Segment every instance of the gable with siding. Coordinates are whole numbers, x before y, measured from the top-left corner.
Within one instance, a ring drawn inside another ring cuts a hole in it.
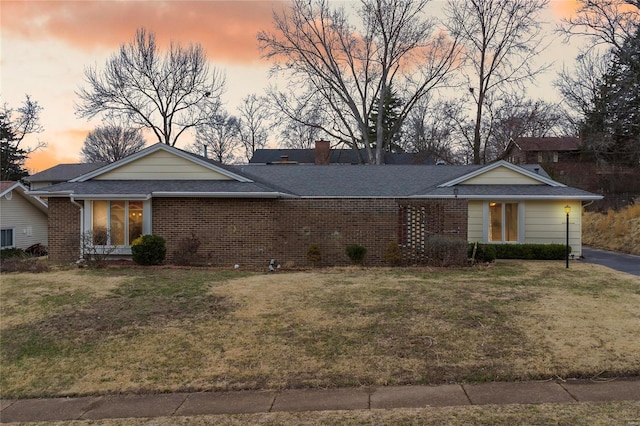
[[[93,178],[95,180],[232,180],[231,178],[194,162],[163,150],[158,150]]]
[[[488,171],[464,181],[464,185],[502,185],[506,184],[517,185],[544,185],[544,183],[538,180],[534,179],[516,171],[508,169],[507,167],[501,166]]]

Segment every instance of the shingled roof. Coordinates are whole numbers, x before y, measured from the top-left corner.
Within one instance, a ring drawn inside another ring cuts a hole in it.
[[[60,164],[30,176],[26,179],[30,182],[64,182],[86,173],[96,170],[108,164],[105,162],[97,162],[95,163],[74,163]]]
[[[600,196],[571,188],[551,180],[539,165],[516,166],[503,161],[487,165],[459,165],[455,166],[437,165],[354,165],[350,166],[330,165],[306,165],[300,164],[278,165],[253,164],[232,166],[224,165],[194,154],[158,144],[119,162],[73,177],[70,181],[31,191],[35,195],[44,195],[50,197],[109,198],[114,199],[164,197],[191,197],[264,198],[287,197],[322,198],[401,198],[459,197],[474,198],[484,196],[507,196],[514,197],[596,199]],[[226,174],[229,180],[204,179],[196,180],[126,180],[92,179],[99,175],[157,150],[166,150],[202,165],[209,165],[214,170]],[[465,180],[498,167],[505,167],[530,178],[539,185],[465,185]]]

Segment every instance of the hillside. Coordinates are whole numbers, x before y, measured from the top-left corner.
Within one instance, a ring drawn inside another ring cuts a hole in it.
[[[583,214],[582,235],[584,245],[587,246],[600,249],[640,255],[640,204],[634,204],[618,211],[610,210],[605,214],[594,212],[586,212]]]

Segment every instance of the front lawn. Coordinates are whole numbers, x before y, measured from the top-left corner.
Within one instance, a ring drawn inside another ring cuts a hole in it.
[[[640,340],[637,335],[640,312],[640,279],[599,266],[573,262],[568,271],[562,262],[502,261],[488,268],[434,271],[422,269],[372,269],[350,268],[272,274],[243,272],[153,268],[60,271],[43,274],[2,274],[0,340],[2,398],[200,390],[270,389],[306,387],[367,386],[497,380],[521,380],[566,377],[602,377],[640,374]]]

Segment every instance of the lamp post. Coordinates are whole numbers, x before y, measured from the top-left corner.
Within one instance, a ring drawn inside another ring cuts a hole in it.
[[[569,216],[571,209],[572,208],[568,205],[564,206],[564,210],[566,214],[566,267],[568,270],[569,266]]]

